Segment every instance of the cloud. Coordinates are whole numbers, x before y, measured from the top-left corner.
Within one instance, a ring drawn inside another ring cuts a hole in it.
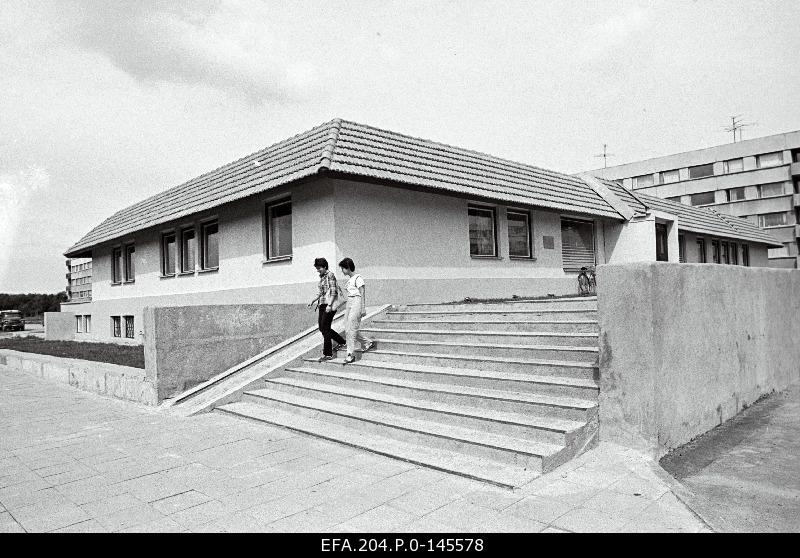
[[[290,37],[283,37],[280,30],[273,27],[267,5],[256,0],[244,0],[220,2],[214,0],[152,1],[105,1],[73,4],[72,16],[64,30],[63,39],[84,49],[101,54],[120,70],[143,82],[162,82],[204,86],[241,95],[256,101],[265,99],[282,100],[305,100],[320,87],[319,70],[313,60],[297,59],[293,51]]]

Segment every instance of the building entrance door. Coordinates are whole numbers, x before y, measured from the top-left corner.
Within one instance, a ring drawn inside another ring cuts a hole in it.
[[[656,223],[656,261],[668,261],[668,245],[667,228],[666,224]]]

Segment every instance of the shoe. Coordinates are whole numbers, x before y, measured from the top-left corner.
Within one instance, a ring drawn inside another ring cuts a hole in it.
[[[349,364],[355,362],[355,358],[352,354],[348,354],[346,358],[344,359],[343,364]]]
[[[336,352],[337,352],[340,350],[346,349],[346,345],[341,344],[337,344],[337,345],[333,347],[333,351]]]
[[[317,362],[323,362],[333,360],[333,356],[323,355],[317,359]]]
[[[362,353],[365,352],[372,350],[375,346],[375,342],[374,341],[370,341],[362,350]]]

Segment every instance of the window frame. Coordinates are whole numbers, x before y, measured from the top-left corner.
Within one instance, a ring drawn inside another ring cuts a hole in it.
[[[698,247],[699,263],[708,263],[706,242],[704,237],[699,237],[695,240]]]
[[[84,316],[82,315],[77,315],[75,316],[76,320],[76,328],[75,332],[78,333],[84,333]]]
[[[292,199],[285,197],[265,202],[264,207],[264,224],[265,222],[264,234],[265,252],[264,257],[265,261],[277,261],[288,260],[293,257],[294,240],[293,227],[293,214]],[[289,253],[281,255],[272,255],[273,242],[272,227],[272,223],[273,219],[271,215],[271,209],[289,204],[292,228],[292,239]]]
[[[121,338],[121,316],[111,316],[111,325],[112,337]]]
[[[743,162],[743,158],[735,158],[723,161],[723,174],[730,174],[734,173],[743,172],[744,168]],[[730,162],[737,161],[741,164],[741,168],[737,170],[730,170]]]
[[[742,265],[745,266],[749,267],[750,265],[749,250],[749,245],[747,244],[743,244],[741,245],[742,251]]]
[[[497,208],[493,206],[474,204],[470,203],[468,206],[468,228],[468,233],[470,257],[473,258],[483,259],[488,258],[498,258],[497,218]],[[492,231],[492,244],[493,254],[473,254],[469,223],[469,212],[474,210],[475,211],[485,211],[491,213]]]
[[[756,168],[760,169],[763,168],[771,168],[783,165],[783,151],[778,151],[776,152],[772,152],[756,155]],[[766,165],[762,164],[762,157],[772,156],[773,155],[778,155],[780,160],[774,164],[770,164]]]
[[[734,242],[730,242],[730,256],[729,263],[732,265],[739,265],[738,249],[738,245]]]
[[[124,271],[123,278],[123,282],[127,283],[131,283],[135,282],[135,265],[134,261],[135,247],[135,243],[128,243],[123,246],[123,265]]]
[[[571,266],[567,267],[564,258],[564,238],[563,234],[564,224],[565,221],[586,225],[591,225],[592,233],[592,245],[593,263],[588,265],[597,265],[598,242],[597,231],[597,225],[595,221],[579,217],[576,217],[561,215],[560,220],[559,228],[561,236],[561,247],[562,269],[566,272],[571,273],[580,271],[580,267]]]
[[[730,246],[728,241],[720,241],[720,263],[725,264],[730,264]]]
[[[199,272],[217,271],[219,268],[219,240],[217,240],[217,266],[207,266],[208,256],[207,250],[208,248],[208,236],[206,231],[211,227],[216,226],[217,230],[214,234],[220,235],[219,225],[219,221],[217,218],[213,218],[200,223],[200,251]]]
[[[730,203],[735,202],[742,201],[746,200],[746,190],[744,186],[738,187],[730,188],[726,189],[727,201]],[[732,199],[731,192],[734,191],[741,192],[742,196],[741,198]]]
[[[758,215],[758,224],[760,228],[774,228],[787,226],[788,220],[787,214],[786,210],[781,212],[772,212]],[[768,225],[764,224],[765,219],[764,218],[768,216],[772,216],[775,215],[783,215],[783,223],[775,225]]]
[[[122,283],[124,262],[123,257],[123,248],[121,245],[112,248],[112,272],[111,285],[118,285]]]
[[[535,259],[535,255],[533,243],[533,232],[531,212],[529,210],[513,208],[506,208],[506,226],[508,238],[509,254],[509,259],[530,260]],[[511,254],[511,242],[509,226],[509,215],[515,215],[524,216],[526,223],[527,241],[528,251],[528,255],[521,255]]]
[[[714,175],[714,163],[705,163],[707,164],[695,165],[688,167],[688,171],[689,179],[697,179],[706,178]],[[692,169],[699,169],[701,168],[710,168],[711,172],[709,174],[705,174],[698,176],[692,176]]]
[[[91,333],[91,315],[84,315],[84,333]]]
[[[712,253],[712,263],[719,264],[721,263],[721,250],[720,241],[717,239],[711,239]]]
[[[181,227],[179,234],[180,238],[179,246],[178,263],[179,273],[183,275],[195,274],[197,269],[197,254],[198,250],[197,231],[195,225]],[[185,242],[187,238],[187,233],[191,233],[191,237],[194,241],[194,246],[192,250],[192,268],[188,269],[185,267],[187,251],[185,246]]]
[[[174,277],[176,273],[177,255],[177,236],[174,230],[162,232],[160,244],[161,258],[161,277]],[[172,239],[173,249],[173,262],[172,269],[168,271],[168,257],[167,240],[171,238]]]
[[[715,203],[716,196],[714,190],[708,192],[698,192],[694,194],[690,194],[690,205],[694,207],[704,206],[711,205]],[[707,203],[703,203],[695,204],[694,201],[694,197],[697,196],[703,195],[705,194],[711,194],[712,201]]]
[[[134,316],[130,315],[126,315],[121,317],[124,318],[124,338],[129,339],[135,339],[135,327]]]
[[[632,177],[633,188],[642,188],[651,187],[657,184],[653,173],[644,173],[646,174],[639,175]],[[640,179],[644,178],[649,176],[650,182],[649,184],[640,184]]]
[[[672,169],[665,171],[660,171],[658,174],[659,184],[669,184],[673,183],[680,182],[680,174],[679,169]],[[675,180],[671,180],[667,181],[664,178],[667,173],[674,173],[676,177]]]
[[[679,259],[679,263],[686,263],[686,241],[685,234],[679,233],[678,236]]]
[[[774,183],[758,184],[758,193],[759,199],[765,199],[783,196],[786,195],[784,186],[782,182],[772,182]],[[780,186],[781,192],[777,194],[765,195],[763,193],[763,188],[766,186]]]

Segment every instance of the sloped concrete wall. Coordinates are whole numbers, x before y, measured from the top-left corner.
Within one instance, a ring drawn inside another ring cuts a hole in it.
[[[144,308],[145,365],[148,379],[158,387],[158,401],[173,397],[247,359],[316,324],[318,314],[308,309],[305,304],[235,304],[231,305],[217,305]],[[316,291],[309,291],[309,300],[315,296]]]
[[[783,389],[800,378],[800,344],[796,341],[800,326],[800,271],[712,264],[680,264],[653,262],[599,266],[597,273],[600,338],[600,438],[646,450],[659,457],[728,419],[766,393]]]

